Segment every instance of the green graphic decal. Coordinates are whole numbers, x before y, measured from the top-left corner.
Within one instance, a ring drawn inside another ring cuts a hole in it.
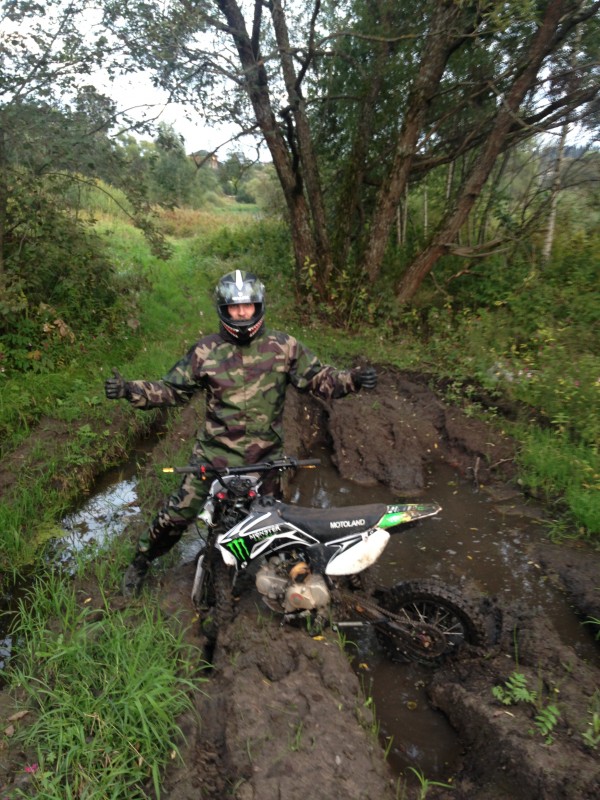
[[[248,559],[250,554],[248,548],[247,544],[244,538],[238,538],[234,540],[225,544],[227,546],[238,561],[243,561]]]
[[[378,522],[379,527],[386,528],[395,526],[404,523],[434,515],[440,511],[441,507],[436,503],[429,503],[425,504],[409,504],[387,505],[387,512],[382,519]]]
[[[379,521],[378,526],[385,529],[385,528],[392,527],[399,525],[409,520],[410,522],[411,516],[403,512],[395,512],[391,513],[385,514],[383,518]]]

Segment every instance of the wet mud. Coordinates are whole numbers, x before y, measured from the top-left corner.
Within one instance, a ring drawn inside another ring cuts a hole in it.
[[[418,797],[422,787],[415,781],[399,790],[398,776],[386,756],[359,670],[332,630],[315,639],[302,630],[280,624],[263,604],[249,582],[241,583],[231,622],[219,632],[205,693],[195,697],[195,710],[180,721],[186,738],[182,746],[183,763],[167,770],[162,797],[172,800],[273,799],[307,796],[317,800]],[[445,716],[458,737],[460,753],[445,781],[453,788],[430,785],[426,797],[441,800],[589,800],[600,796],[599,750],[590,745],[594,732],[600,736],[600,652],[590,632],[590,646],[582,652],[564,642],[550,620],[539,608],[507,595],[486,600],[495,615],[487,650],[468,653],[426,673],[423,689],[427,702]],[[452,466],[466,480],[493,493],[500,503],[505,496],[516,513],[531,513],[527,498],[516,498],[514,443],[497,429],[444,404],[421,376],[381,369],[378,389],[342,399],[326,406],[292,392],[286,410],[286,452],[300,456],[310,455],[326,438],[341,476],[363,487],[384,486],[403,497],[420,497],[426,488],[428,471],[437,464]],[[529,546],[541,580],[553,582],[579,619],[600,618],[600,554],[586,546],[552,545],[539,525],[539,539]],[[163,610],[199,648],[206,645],[188,598],[194,563],[185,560],[152,575],[152,589],[158,593]],[[168,463],[169,448],[190,435],[194,409],[185,409],[151,456],[146,467],[149,477],[156,463]],[[492,694],[493,687],[505,687],[518,672],[537,699],[505,705]],[[142,504],[158,504],[161,499],[146,480],[151,492]],[[558,709],[552,726],[547,712],[550,707]],[[542,733],[541,716],[549,729]],[[544,510],[534,505],[538,518]]]

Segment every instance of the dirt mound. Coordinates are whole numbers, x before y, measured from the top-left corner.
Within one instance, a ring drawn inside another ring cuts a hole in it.
[[[494,480],[509,480],[515,475],[514,442],[484,423],[442,403],[422,378],[418,379],[390,369],[380,373],[376,392],[364,392],[318,409],[313,400],[300,398],[294,393],[289,394],[286,421],[286,442],[299,443],[307,450],[319,437],[328,436],[333,443],[334,459],[342,477],[366,485],[384,484],[394,492],[405,496],[418,494],[424,489],[427,467],[437,461],[445,462],[482,485]]]
[[[170,773],[165,790],[169,800],[221,799],[229,796],[244,800],[301,796],[334,800],[358,800],[376,798],[394,800],[393,778],[385,762],[376,735],[375,720],[360,691],[359,683],[334,633],[315,638],[289,626],[281,626],[249,586],[242,589],[231,624],[219,634],[218,644],[211,658],[213,666],[206,696],[197,697],[197,717],[186,720],[186,763]],[[183,594],[191,584],[191,564],[175,570],[163,588],[163,609],[177,613],[187,601]],[[195,643],[202,647],[204,640],[199,636]]]
[[[503,641],[492,656],[482,660],[458,662],[438,671],[433,678],[429,690],[433,704],[445,713],[453,726],[459,731],[466,750],[465,766],[453,797],[471,800],[503,800],[507,798],[538,798],[545,800],[592,800],[600,795],[600,767],[592,749],[584,745],[582,733],[590,729],[591,711],[598,693],[598,668],[576,657],[572,648],[563,645],[557,633],[547,621],[520,609],[512,609],[513,613],[507,617]],[[526,691],[536,696],[533,702],[514,702],[508,705],[493,700],[489,687],[504,687],[514,681],[515,675],[523,676],[519,684],[527,687]],[[546,712],[553,708],[560,712],[552,726],[553,715]]]

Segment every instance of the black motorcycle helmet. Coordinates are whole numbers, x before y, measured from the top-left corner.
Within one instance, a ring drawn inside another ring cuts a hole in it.
[[[252,273],[240,270],[236,270],[223,276],[219,281],[215,290],[215,299],[217,312],[221,323],[226,332],[233,338],[242,343],[251,341],[258,333],[263,325],[265,312],[265,291],[263,283]],[[250,320],[233,320],[228,314],[228,305],[255,304],[255,312]]]

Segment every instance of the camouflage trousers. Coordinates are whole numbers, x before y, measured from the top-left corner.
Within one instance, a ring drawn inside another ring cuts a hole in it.
[[[149,560],[153,560],[167,553],[181,538],[186,529],[196,518],[202,509],[209,493],[212,482],[208,480],[202,480],[193,475],[189,474],[184,478],[178,491],[169,497],[166,504],[159,512],[149,527],[139,538],[137,548],[138,553],[144,553]],[[278,474],[269,473],[263,476],[263,483],[261,489],[261,494],[270,494],[277,497],[281,497],[281,482]]]
[[[202,480],[190,474],[185,476],[178,491],[169,497],[166,504],[158,513],[148,528],[139,538],[137,548],[139,552],[143,553],[151,560],[161,556],[168,552],[181,538],[186,529],[194,520],[202,509],[208,495],[211,484],[210,480]]]

